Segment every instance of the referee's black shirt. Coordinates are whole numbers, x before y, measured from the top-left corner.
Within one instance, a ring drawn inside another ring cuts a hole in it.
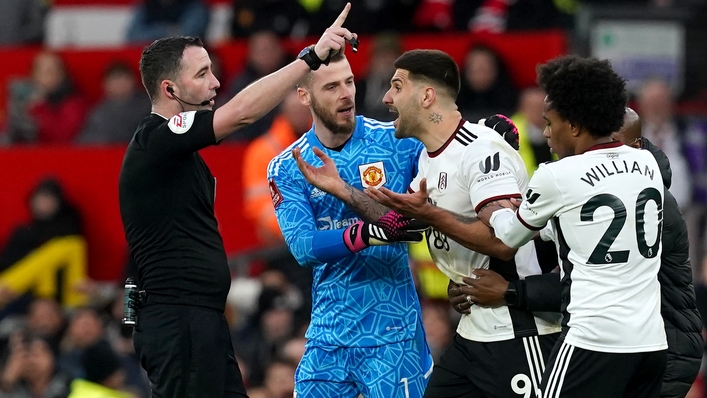
[[[152,114],[143,120],[128,147],[123,162],[119,179],[119,196],[121,216],[130,252],[138,266],[138,279],[140,288],[161,298],[180,304],[203,306],[223,311],[230,284],[230,277],[225,252],[214,214],[214,206],[216,182],[197,150],[216,144],[213,128],[213,111],[191,111],[181,113],[168,120],[160,115]]]

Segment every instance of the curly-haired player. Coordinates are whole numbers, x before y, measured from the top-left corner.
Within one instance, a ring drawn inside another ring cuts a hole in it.
[[[563,291],[563,332],[551,355],[541,386],[544,397],[658,397],[666,362],[666,337],[660,312],[660,287],[657,276],[660,265],[662,218],[664,192],[659,166],[650,152],[638,150],[612,140],[611,134],[622,126],[626,103],[625,81],[613,71],[609,62],[566,55],[538,67],[538,81],[547,94],[543,116],[548,123],[544,133],[553,151],[561,158],[557,162],[541,165],[530,180],[524,201],[515,213],[509,209],[489,206],[478,216],[493,228],[497,237],[509,246],[518,247],[531,239],[539,229],[548,228],[558,249]]]

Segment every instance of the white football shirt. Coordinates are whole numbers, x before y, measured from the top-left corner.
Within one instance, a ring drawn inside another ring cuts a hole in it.
[[[660,308],[660,288],[657,276],[660,265],[663,194],[663,185],[659,167],[651,153],[613,142],[595,146],[583,154],[565,158],[557,162],[541,165],[531,180],[522,205],[515,214],[507,209],[495,211],[490,220],[497,237],[510,246],[522,244],[551,220],[553,239],[557,244],[563,287],[563,325],[567,327],[566,343],[588,350],[615,353],[648,352],[668,348]]]
[[[419,160],[419,172],[409,188],[413,191],[418,191],[421,178],[426,178],[430,201],[435,205],[463,216],[476,217],[476,211],[493,200],[515,197],[520,198],[528,183],[528,176],[522,158],[497,132],[487,127],[462,120],[458,129],[440,149],[432,153],[423,151]],[[513,261],[504,262],[468,249],[433,228],[427,235],[428,244],[433,260],[440,270],[457,283],[463,283],[462,277],[471,276],[474,269],[492,269],[510,280],[522,279],[529,275],[540,274],[534,243],[530,242],[519,249]],[[461,336],[469,340],[484,342],[499,341],[534,335],[560,332],[560,315],[555,313],[532,313],[508,307],[488,308],[476,305],[471,307],[471,313],[462,316],[457,331]]]

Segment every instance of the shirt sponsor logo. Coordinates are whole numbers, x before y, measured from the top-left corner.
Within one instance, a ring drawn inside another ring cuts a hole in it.
[[[513,174],[509,171],[502,171],[504,172],[500,172],[483,176],[482,176],[475,181],[477,182],[487,181],[494,178],[501,177]]]
[[[195,116],[196,111],[189,111],[187,112],[183,112],[176,115],[171,118],[168,123],[168,126],[173,133],[178,134],[184,134],[190,129],[193,124]]]
[[[496,152],[493,156],[489,156],[483,161],[479,162],[479,168],[482,173],[487,174],[493,171],[498,171],[500,167],[500,153]]]
[[[334,220],[329,216],[325,217],[317,218],[317,230],[333,230],[342,229],[349,226],[354,224],[359,221],[358,218],[349,218],[342,220]]]
[[[371,187],[377,188],[385,184],[387,180],[384,167],[382,160],[377,162],[360,165],[358,166],[362,185],[364,188]]]
[[[438,188],[440,191],[444,191],[446,189],[447,185],[447,173],[445,172],[441,172],[439,176],[438,187]]]
[[[276,183],[272,177],[269,181],[269,186],[271,197],[273,204],[274,208],[277,209],[279,205],[283,202],[284,199]]]
[[[526,192],[526,196],[525,194],[527,200],[530,204],[534,204],[536,202],[540,195],[539,193],[533,193],[533,191],[534,190],[530,189]]]

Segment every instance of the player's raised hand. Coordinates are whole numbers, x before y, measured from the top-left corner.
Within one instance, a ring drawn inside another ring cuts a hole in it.
[[[426,185],[426,179],[420,180],[420,187],[419,191],[411,194],[400,194],[383,187],[377,188],[368,187],[365,192],[370,197],[393,210],[407,217],[415,218],[421,220],[427,220],[428,215],[427,212],[431,206],[428,201],[428,193]]]
[[[478,124],[487,126],[487,127],[491,128],[501,135],[515,150],[519,150],[519,132],[514,122],[507,117],[501,114],[496,114],[487,118],[479,120]]]
[[[351,8],[351,3],[347,3],[345,7],[331,26],[326,29],[324,33],[316,44],[314,48],[315,53],[321,60],[325,60],[332,54],[344,48],[346,41],[351,40],[357,37],[354,33],[343,27],[345,21]]]
[[[323,163],[322,167],[316,167],[306,162],[302,157],[300,148],[296,148],[292,149],[292,154],[300,171],[301,171],[307,182],[324,191],[333,194],[337,194],[338,190],[345,189],[345,183],[340,176],[335,162],[320,149],[313,146],[313,152]]]

